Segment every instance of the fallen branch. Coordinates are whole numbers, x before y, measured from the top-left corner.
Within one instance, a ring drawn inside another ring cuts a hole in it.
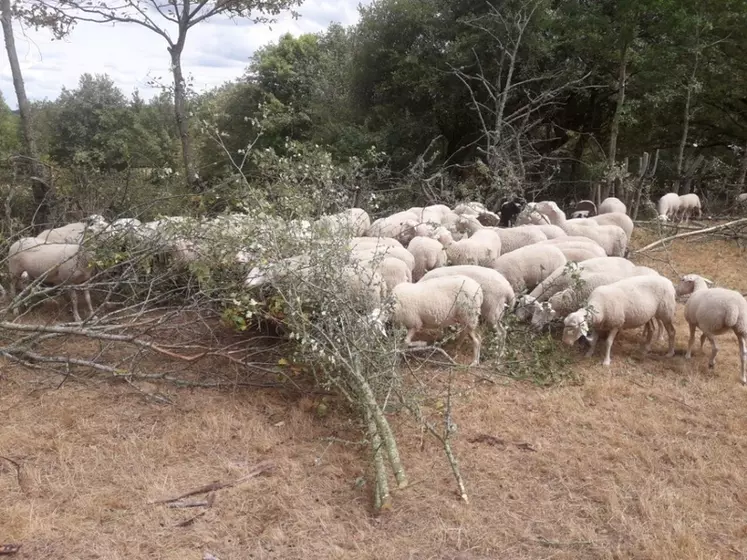
[[[19,463],[9,458],[4,456],[0,456],[0,459],[7,461],[15,467],[17,480],[19,486],[23,491],[23,487],[21,475],[21,467]]]
[[[276,466],[273,462],[268,460],[259,463],[246,475],[234,481],[222,483],[218,482],[212,483],[181,495],[173,498],[149,502],[149,504],[167,504],[177,502],[182,499],[196,495],[215,491],[235,486],[262,473],[272,469]]]
[[[175,524],[174,526],[177,527],[185,527],[190,525],[195,522],[194,521],[203,516],[207,513],[207,510],[206,510],[199,513],[192,517],[180,522]]]
[[[747,218],[743,218],[712,227],[679,234],[661,239],[640,249],[633,251],[633,254],[642,253],[672,240],[709,233],[730,227],[738,224],[747,223]]]

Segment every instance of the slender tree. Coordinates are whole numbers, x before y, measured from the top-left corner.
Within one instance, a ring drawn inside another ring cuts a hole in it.
[[[143,27],[165,39],[170,58],[173,77],[173,97],[176,122],[181,142],[183,163],[188,185],[196,189],[200,183],[199,175],[193,153],[193,146],[189,128],[189,113],[187,107],[187,89],[181,61],[189,30],[208,19],[222,16],[233,17],[251,17],[255,23],[266,23],[274,21],[273,17],[285,10],[301,4],[302,0],[107,0],[94,2],[88,0],[37,0],[41,5],[75,21],[133,24]],[[299,14],[292,11],[294,18]]]
[[[34,200],[37,208],[32,221],[33,226],[39,231],[43,229],[49,220],[52,203],[52,191],[44,177],[44,168],[40,161],[33,132],[32,113],[26,91],[15,44],[12,22],[14,15],[10,0],[0,0],[0,18],[2,22],[3,34],[19,110],[22,142],[22,166],[29,171]],[[38,24],[43,26],[43,21],[39,19]]]

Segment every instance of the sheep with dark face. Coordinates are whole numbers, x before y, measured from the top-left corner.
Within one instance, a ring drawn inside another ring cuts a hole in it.
[[[510,200],[508,200],[502,203],[500,209],[500,221],[498,225],[501,227],[509,227],[515,225],[517,215],[519,215],[526,205],[526,200],[522,197],[517,196]]]

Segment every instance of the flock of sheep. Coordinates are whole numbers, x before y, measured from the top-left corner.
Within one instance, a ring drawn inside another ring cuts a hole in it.
[[[366,212],[358,207],[312,221],[295,221],[300,229],[345,237],[348,263],[336,272],[366,306],[368,318],[383,331],[387,322],[407,328],[406,343],[414,346],[426,344],[412,339],[419,331],[457,325],[463,328],[460,340],[472,339],[473,365],[479,364],[481,345],[479,323],[499,330],[504,313],[511,312],[540,330],[555,320],[564,320],[563,342],[571,345],[583,337],[589,339],[591,356],[601,333],[605,335],[604,365],[609,365],[611,346],[619,330],[643,327],[645,352],[665,330],[668,335],[668,356],[674,356],[674,317],[677,297],[689,296],[684,312],[691,329],[687,357],[691,356],[696,328],[702,330],[701,347],[707,337],[713,346],[709,365],[713,368],[718,347],[714,337],[730,330],[738,336],[741,354],[741,380],[747,384],[747,302],[737,291],[709,287],[709,281],[694,274],[683,276],[677,286],[651,268],[635,265],[625,257],[634,225],[623,202],[613,197],[603,201],[598,208],[590,201],[579,202],[570,220],[554,201],[527,203],[517,198],[502,204],[499,216],[476,202],[462,203],[453,208],[441,204],[409,209],[372,221]],[[17,240],[10,248],[8,257],[11,297],[22,284],[46,274],[46,284],[83,285],[92,275],[81,248],[84,232],[130,231],[147,238],[163,233],[179,216],[145,224],[129,218],[109,224],[99,215],[88,219]],[[249,249],[237,252],[235,261],[251,267],[243,284],[248,291],[278,281],[289,273],[302,275],[315,266],[306,253],[263,265]],[[672,196],[671,192],[659,200],[659,220],[684,219],[701,213],[697,195]],[[174,257],[189,260],[200,252],[193,241],[171,235],[168,247]],[[74,317],[80,321],[75,290],[70,291]],[[84,288],[89,311],[93,315],[90,296]]]

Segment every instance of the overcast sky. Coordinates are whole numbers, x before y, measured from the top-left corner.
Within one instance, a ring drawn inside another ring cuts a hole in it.
[[[56,99],[62,87],[76,88],[80,74],[107,73],[128,97],[136,87],[143,98],[148,99],[159,92],[147,86],[149,79],[159,76],[168,83],[171,79],[165,40],[151,31],[134,24],[107,24],[79,23],[65,40],[53,41],[49,32],[24,28],[14,21],[16,44],[28,95],[31,100]],[[213,87],[242,75],[253,52],[286,32],[296,35],[323,30],[333,21],[348,26],[357,22],[359,2],[365,5],[371,0],[306,0],[298,10],[302,16],[295,21],[288,16],[279,17],[276,25],[255,25],[245,20],[232,21],[226,18],[207,20],[190,30],[182,59],[185,76],[193,75],[195,89],[202,90]],[[15,110],[17,105],[5,49],[0,50],[0,89],[8,105]]]

